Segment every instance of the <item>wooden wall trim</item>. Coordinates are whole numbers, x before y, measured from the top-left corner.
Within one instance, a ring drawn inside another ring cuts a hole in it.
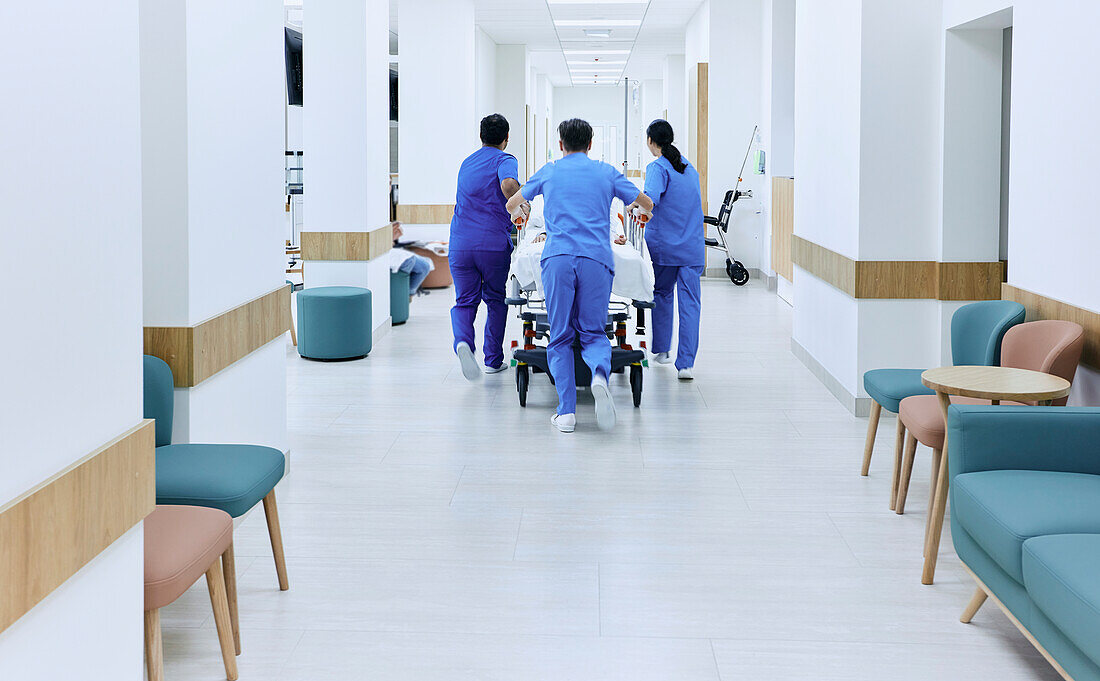
[[[696,154],[695,165],[700,178],[701,192],[704,213],[709,214],[708,188],[709,184],[709,63],[697,63],[697,85],[696,134]]]
[[[1051,319],[1071,321],[1079,324],[1085,329],[1085,344],[1082,358],[1083,362],[1100,370],[1100,313],[1073,305],[1004,283],[1001,287],[1003,299],[1019,302],[1026,308],[1028,321]]]
[[[794,234],[791,240],[791,258],[793,263],[850,296],[859,299],[933,299],[947,301],[995,300],[1001,298],[1000,285],[1003,280],[1004,264],[1000,262],[875,261],[854,260]]]
[[[412,224],[449,224],[454,215],[455,205],[451,204],[419,205],[415,204],[398,204],[397,209],[397,220],[403,223]]]
[[[155,465],[153,420],[144,420],[134,427],[21,496],[0,507],[0,633],[7,628],[150,513],[155,506]]]
[[[194,387],[290,330],[290,285],[285,285],[191,327],[144,327],[144,352],[162,359],[171,367],[176,387]]]
[[[793,281],[793,266],[791,254],[794,221],[793,208],[794,178],[788,177],[772,177],[772,228],[771,261],[772,267],[778,275],[783,277],[789,282]]]
[[[366,261],[373,260],[389,252],[393,245],[393,227],[388,224],[367,232],[302,232],[300,236],[302,259],[306,261]]]
[[[792,235],[791,246],[791,254],[792,262],[813,275],[852,297],[856,297],[856,280],[855,261],[831,250],[796,235]]]

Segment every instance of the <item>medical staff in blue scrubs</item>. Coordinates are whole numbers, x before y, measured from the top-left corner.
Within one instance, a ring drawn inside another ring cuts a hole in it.
[[[604,330],[612,285],[614,263],[610,241],[610,206],[616,196],[626,204],[636,203],[646,210],[652,209],[652,202],[618,170],[606,163],[590,159],[587,154],[591,147],[593,131],[588,123],[578,118],[560,123],[559,132],[563,158],[540,169],[508,203],[509,212],[516,216],[526,202],[542,194],[545,201],[546,242],[541,259],[542,278],[550,326],[550,339],[547,349],[548,363],[559,397],[559,406],[551,421],[562,433],[575,430],[576,393],[573,342],[579,340],[581,357],[592,372],[591,388],[596,404],[596,420],[601,429],[614,427],[616,418],[608,384],[610,372],[611,346]]]
[[[655,283],[652,319],[652,350],[658,363],[670,364],[674,293],[678,304],[679,330],[675,364],[680,380],[692,380],[695,357],[698,349],[701,302],[701,279],[705,262],[705,235],[698,173],[673,144],[674,131],[666,120],[655,120],[647,129],[648,145],[656,160],[647,165],[645,191],[655,205],[652,217],[645,227],[645,239],[654,265]]]
[[[507,200],[519,191],[517,158],[503,151],[508,145],[509,125],[504,116],[493,114],[481,120],[480,133],[483,146],[464,160],[459,171],[455,213],[450,226],[449,263],[455,287],[456,301],[451,313],[455,351],[465,378],[473,382],[483,374],[474,355],[475,339],[473,326],[480,302],[485,302],[487,313],[483,343],[485,373],[497,373],[509,367],[502,353],[507,314],[505,295],[512,248],[510,235],[512,223],[506,207]]]

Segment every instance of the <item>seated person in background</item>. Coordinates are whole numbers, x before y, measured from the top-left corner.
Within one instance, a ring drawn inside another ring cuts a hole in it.
[[[390,253],[390,272],[407,272],[410,276],[409,288],[410,302],[419,291],[421,285],[430,272],[434,269],[434,265],[430,259],[398,246],[398,240],[404,234],[400,222],[394,221],[392,225],[392,234],[394,242],[394,246]]]

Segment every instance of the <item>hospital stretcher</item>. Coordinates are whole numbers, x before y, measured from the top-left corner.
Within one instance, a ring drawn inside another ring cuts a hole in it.
[[[621,374],[628,368],[634,406],[640,406],[643,386],[643,369],[648,363],[644,337],[645,329],[645,310],[653,307],[653,271],[644,242],[644,224],[632,216],[627,216],[623,223],[627,243],[622,245],[612,244],[615,261],[615,275],[605,328],[605,332],[612,343],[611,372]],[[508,304],[518,308],[523,330],[523,344],[513,340],[513,364],[516,368],[516,379],[520,405],[525,408],[531,373],[545,373],[552,383],[545,347],[535,344],[549,338],[549,324],[542,289],[540,260],[543,244],[534,244],[526,233],[527,226],[525,222],[517,228],[517,247],[513,255]],[[576,384],[579,388],[591,385],[591,371],[580,355],[579,343],[573,343]],[[636,311],[636,333],[641,339],[637,350],[628,343],[628,328],[632,306]]]

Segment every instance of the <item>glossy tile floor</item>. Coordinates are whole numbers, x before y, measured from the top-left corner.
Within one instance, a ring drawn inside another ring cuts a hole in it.
[[[278,489],[292,590],[278,592],[262,512],[253,512],[236,531],[243,655],[239,659],[241,679],[296,681],[402,680],[419,681],[884,680],[1057,679],[1055,674],[993,604],[987,604],[969,627],[957,619],[974,589],[945,538],[936,585],[920,585],[921,547],[928,487],[928,451],[921,450],[905,517],[887,510],[894,421],[884,419],[870,478],[858,476],[866,420],[851,417],[789,352],[791,309],[755,282],[744,289],[713,278],[705,281],[702,341],[694,382],[679,382],[669,366],[647,370],[642,408],[632,410],[624,376],[612,380],[621,422],[611,434],[596,430],[589,396],[581,395],[577,433],[560,435],[547,423],[556,397],[545,376],[536,376],[527,409],[518,407],[512,370],[471,385],[463,380],[449,349],[449,289],[415,300],[411,321],[387,334],[368,359],[346,363],[304,362],[288,344],[290,473]],[[167,678],[177,681],[224,678],[205,588],[201,583],[163,613]]]

